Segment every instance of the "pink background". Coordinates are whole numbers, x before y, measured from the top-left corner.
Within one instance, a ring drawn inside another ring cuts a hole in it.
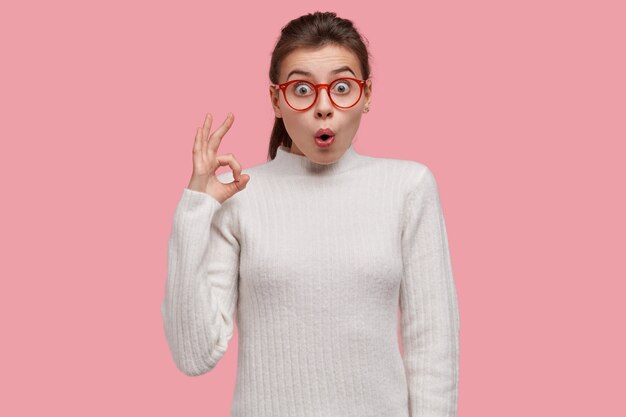
[[[3,393],[0,415],[38,416],[59,413],[68,416],[228,416],[235,381],[237,334],[224,358],[211,373],[194,379],[176,370],[165,341],[159,307],[164,293],[167,240],[175,207],[191,175],[193,138],[207,111],[220,123],[229,110],[237,117],[220,150],[234,153],[244,168],[265,162],[273,116],[267,91],[270,54],[283,24],[307,12],[331,10],[353,21],[370,42],[374,99],[355,139],[355,149],[362,154],[421,161],[431,167],[437,178],[447,223],[461,315],[461,348],[459,416],[565,416],[624,415],[624,281],[626,100],[624,3],[619,1],[480,1],[464,2],[386,2],[380,3],[320,1],[297,7],[293,2],[134,2],[26,1],[3,5],[0,20],[2,64],[2,229],[3,240],[2,363]]]

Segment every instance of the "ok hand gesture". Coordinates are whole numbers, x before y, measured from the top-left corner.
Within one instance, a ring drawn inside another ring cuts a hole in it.
[[[245,188],[250,178],[248,174],[241,174],[241,166],[232,153],[218,156],[217,153],[223,137],[233,124],[234,116],[230,112],[220,127],[209,136],[213,116],[209,112],[205,119],[203,127],[197,129],[193,150],[193,172],[188,187],[189,189],[209,194],[221,203]],[[234,181],[226,184],[220,182],[215,173],[218,167],[229,165],[233,172]]]

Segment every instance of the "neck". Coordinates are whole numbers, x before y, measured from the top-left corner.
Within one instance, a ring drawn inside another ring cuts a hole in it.
[[[339,174],[348,170],[358,165],[361,156],[356,151],[352,143],[343,154],[335,162],[328,164],[319,164],[310,160],[307,156],[294,153],[286,146],[280,145],[277,149],[276,157],[272,161],[272,163],[287,174],[299,174],[315,176],[323,176]]]

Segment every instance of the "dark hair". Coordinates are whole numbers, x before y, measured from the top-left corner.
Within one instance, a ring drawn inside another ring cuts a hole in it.
[[[366,38],[359,34],[352,21],[337,17],[335,12],[321,12],[317,11],[294,19],[281,29],[281,35],[276,44],[272,53],[269,74],[270,81],[274,84],[278,84],[281,63],[287,55],[298,48],[321,48],[328,45],[336,45],[344,47],[352,51],[360,61],[362,75],[363,79],[368,79],[371,75],[369,60],[370,55],[363,39],[367,42]],[[282,118],[275,117],[275,121],[271,134],[268,153],[268,158],[273,160],[280,145],[291,147],[292,141],[286,129]]]

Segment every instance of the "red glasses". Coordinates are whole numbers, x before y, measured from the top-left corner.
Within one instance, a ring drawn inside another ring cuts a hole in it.
[[[331,101],[335,107],[342,109],[350,108],[357,104],[361,97],[363,90],[363,86],[367,80],[362,80],[354,78],[339,78],[328,84],[316,84],[303,80],[293,80],[277,85],[271,83],[270,87],[282,90],[285,100],[290,107],[297,111],[305,111],[314,105],[317,100],[320,88],[326,88],[328,94]]]

